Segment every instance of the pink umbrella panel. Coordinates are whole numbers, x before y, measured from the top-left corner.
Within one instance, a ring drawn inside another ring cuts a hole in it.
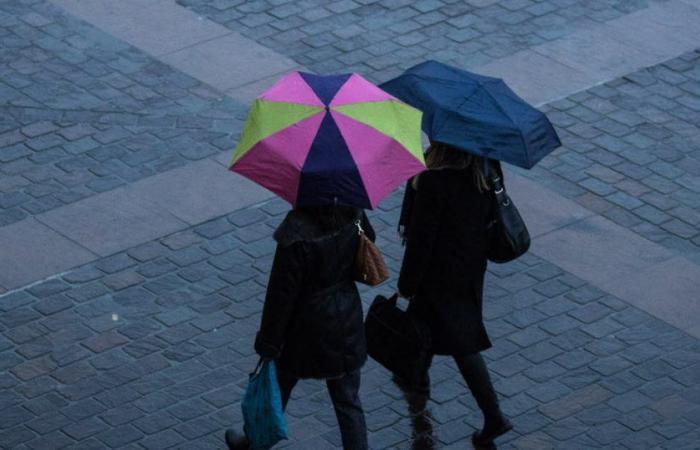
[[[247,177],[274,192],[295,206],[314,206],[338,204],[367,208],[373,208],[402,182],[425,169],[421,141],[421,113],[378,88],[357,74],[323,76],[294,72],[285,76],[254,102],[232,161],[230,169]]]

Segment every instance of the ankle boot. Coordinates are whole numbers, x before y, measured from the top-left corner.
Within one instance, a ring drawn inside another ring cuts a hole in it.
[[[509,420],[501,415],[496,418],[485,419],[484,426],[481,431],[473,433],[472,438],[472,442],[475,448],[488,448],[493,446],[493,441],[500,436],[510,431],[513,427]]]

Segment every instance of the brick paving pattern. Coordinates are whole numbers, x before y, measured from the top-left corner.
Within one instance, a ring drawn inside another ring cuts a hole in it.
[[[288,208],[277,200],[236,212],[94,262],[41,283],[0,296],[0,447],[21,449],[186,448],[222,448],[222,430],[241,423],[239,401],[256,358],[252,348],[274,248],[270,235]],[[43,0],[0,1],[0,227],[231,148],[246,109],[212,89],[100,31],[61,12]],[[502,440],[501,448],[647,448],[696,449],[700,436],[700,341],[580,280],[547,261],[529,255],[514,263],[490,268],[486,290],[486,324],[495,345],[486,353],[506,413],[514,420],[515,431]],[[700,53],[691,53],[545,106],[565,145],[530,174],[537,181],[647,238],[700,262]],[[408,66],[430,57],[469,68],[646,7],[647,0],[383,0],[302,1],[178,0],[182,4],[319,72],[358,71],[379,82]],[[437,448],[469,448],[469,437],[481,418],[452,361],[437,357],[432,372],[433,396],[429,408]],[[362,394],[373,448],[411,448],[411,421],[405,403],[385,371],[370,361],[364,370]],[[288,411],[292,448],[339,448],[340,440],[332,408],[322,383],[309,381],[298,385]],[[401,197],[396,192],[371,215],[395,279],[402,250],[394,231]],[[366,307],[376,293],[390,293],[390,287],[362,290]]]
[[[44,2],[1,1],[0,6],[0,182],[0,227],[79,200],[232,148],[247,109],[194,79],[181,73]]]
[[[241,423],[239,400],[256,359],[252,349],[274,247],[270,235],[288,208],[279,200],[248,208],[106,258],[28,288],[0,297],[0,446],[20,449],[73,448],[221,448],[223,429]],[[539,258],[527,255],[516,263],[490,267],[486,292],[487,327],[496,345],[486,353],[505,412],[514,419],[515,429],[500,448],[651,448],[693,448],[700,439],[700,341],[608,295]],[[429,405],[437,448],[464,448],[481,417],[451,361],[438,358],[432,371],[433,398]],[[410,448],[411,422],[404,401],[384,370],[371,362],[365,368],[362,392],[373,448]],[[293,448],[332,448],[340,446],[334,415],[323,384],[310,381],[299,384],[288,412]],[[401,193],[396,193],[371,215],[394,275],[402,252],[395,231]],[[389,293],[389,286],[362,292],[366,303],[378,292]]]
[[[564,36],[592,24],[605,22],[647,7],[650,0],[418,0],[304,0],[300,1],[284,0],[177,0],[183,5],[206,17],[292,58],[301,64],[320,73],[345,72],[352,71],[364,74],[374,81],[385,81],[411,66],[430,58],[467,67],[473,67]]]
[[[586,207],[647,238],[700,262],[700,49],[653,67],[648,68],[552,103],[544,108],[557,127],[565,146],[546,158],[530,175]]]

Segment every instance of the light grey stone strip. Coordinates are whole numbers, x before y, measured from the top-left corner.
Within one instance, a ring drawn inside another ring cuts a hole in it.
[[[99,255],[34,219],[30,218],[25,220],[0,228],[0,251],[2,255],[0,259],[0,283],[7,291],[47,277],[51,275],[96,259]]]
[[[35,216],[38,221],[50,227],[57,232],[77,242],[97,255],[106,256],[224,214],[270,198],[272,194],[260,187],[227,170],[214,160],[202,160],[144,180]]]
[[[538,184],[534,181],[512,173],[507,173],[506,177],[510,194],[527,223],[533,237],[532,252],[580,278],[692,335],[700,338],[700,326],[697,322],[700,312],[700,266],[682,257],[675,256],[672,252],[601,216],[597,216],[579,205]]]
[[[223,92],[292,70],[300,67],[294,61],[178,5],[172,0],[50,0],[77,17],[150,54],[177,69]]]
[[[535,104],[543,104],[616,78],[645,67],[651,66],[700,47],[700,2],[692,0],[652,4],[647,8],[611,21],[584,29],[557,40],[534,47],[474,69],[479,72],[505,79],[514,90],[525,99]]]

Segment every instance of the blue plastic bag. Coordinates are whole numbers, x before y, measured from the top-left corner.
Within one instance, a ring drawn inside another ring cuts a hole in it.
[[[272,360],[261,360],[255,370],[250,376],[249,382],[242,403],[242,409],[244,421],[244,429],[252,450],[259,450],[268,449],[281,440],[288,439],[287,426],[282,406],[281,395],[275,364]]]

